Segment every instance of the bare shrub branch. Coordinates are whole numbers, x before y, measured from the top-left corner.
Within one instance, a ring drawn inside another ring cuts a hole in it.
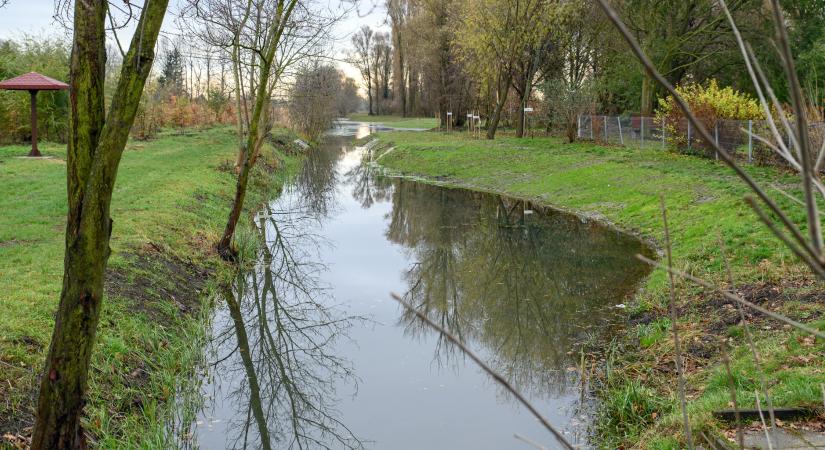
[[[685,384],[684,369],[682,359],[681,345],[678,328],[678,314],[676,304],[675,282],[672,270],[668,271],[669,281],[669,290],[670,296],[669,309],[674,346],[675,360],[678,378],[678,390],[683,422],[683,426],[685,431],[688,449],[693,450],[693,444],[692,431],[690,425],[685,394]],[[660,207],[663,221],[665,236],[665,246],[668,268],[673,269],[671,241],[667,217],[666,205],[663,194],[660,197]]]

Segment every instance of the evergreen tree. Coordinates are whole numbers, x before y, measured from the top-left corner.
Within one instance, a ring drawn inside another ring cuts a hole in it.
[[[183,63],[181,54],[177,46],[175,46],[165,54],[162,72],[158,80],[159,85],[167,92],[171,95],[181,95],[184,90],[184,84]]]

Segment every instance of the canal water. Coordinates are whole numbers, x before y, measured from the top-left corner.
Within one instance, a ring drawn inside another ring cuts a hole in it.
[[[352,140],[371,131],[365,124],[341,123],[328,135],[325,145],[310,152],[300,175],[257,218],[266,245],[253,269],[239,277],[215,309],[201,390],[205,404],[187,434],[190,446],[203,448],[460,449],[489,450],[531,448],[515,434],[555,449],[554,438],[506,392],[449,343],[390,298],[393,291],[461,339],[524,393],[570,440],[586,446],[592,404],[582,392],[576,343],[603,335],[619,305],[631,295],[648,271],[633,256],[649,250],[638,240],[602,226],[518,200],[383,176],[370,164],[368,150],[354,146]]]

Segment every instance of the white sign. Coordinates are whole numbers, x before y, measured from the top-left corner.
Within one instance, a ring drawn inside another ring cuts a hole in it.
[[[475,121],[476,120],[480,120],[480,116],[476,116],[478,115],[474,116]]]
[[[535,110],[531,107],[525,107],[524,110],[524,112],[532,112]]]
[[[449,116],[451,116],[454,114],[451,112],[447,112],[448,117]]]
[[[473,114],[467,114],[468,119],[469,118],[473,118]]]

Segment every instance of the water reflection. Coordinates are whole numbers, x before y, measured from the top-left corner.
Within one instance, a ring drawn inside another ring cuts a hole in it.
[[[349,185],[352,185],[352,196],[359,201],[362,208],[369,209],[375,202],[386,202],[392,200],[392,190],[393,186],[392,179],[381,175],[380,171],[376,166],[364,161],[364,164],[359,164],[347,171],[345,175]]]
[[[324,295],[317,276],[322,269],[314,259],[307,259],[309,244],[317,237],[303,234],[302,227],[296,227],[281,214],[269,209],[259,217],[261,238],[266,244],[254,269],[238,277],[233,287],[225,288],[223,292],[229,317],[222,332],[217,334],[216,344],[225,350],[218,357],[218,374],[230,380],[231,389],[221,395],[232,404],[233,409],[220,413],[229,420],[217,435],[201,432],[202,439],[209,447],[278,449],[333,448],[362,449],[362,444],[340,419],[337,410],[336,383],[354,384],[355,378],[348,361],[331,350],[358,318],[344,316],[319,298]],[[228,386],[224,384],[219,387],[225,391]]]
[[[338,161],[345,148],[337,145],[331,145],[324,151],[309,151],[304,156],[301,168],[294,182],[285,188],[301,194],[289,205],[289,210],[301,209],[319,218],[330,216],[336,188],[340,181],[340,173],[335,170]],[[328,138],[334,142],[341,138]],[[284,207],[280,207],[281,210],[288,210]],[[300,200],[300,205],[295,203]]]
[[[258,218],[265,245],[253,269],[239,276],[214,320],[211,370],[203,391],[211,401],[193,431],[198,444],[206,448],[387,448],[398,450],[449,448],[497,449],[514,447],[513,432],[538,438],[546,435],[539,425],[513,404],[486,375],[480,373],[434,333],[389,299],[389,292],[405,293],[407,301],[468,343],[533,401],[555,425],[584,436],[576,373],[568,370],[577,360],[570,353],[575,344],[608,325],[613,305],[632,292],[647,270],[632,255],[648,252],[639,241],[608,229],[520,201],[487,194],[443,188],[382,176],[379,169],[362,161],[364,151],[348,144],[352,135],[371,131],[365,124],[345,124],[329,135],[325,147],[309,151],[300,173]]]
[[[408,289],[405,298],[413,305],[457,336],[487,350],[493,366],[522,390],[533,393],[557,395],[569,387],[571,372],[566,370],[577,362],[570,352],[593,328],[605,326],[613,304],[634,291],[637,282],[648,269],[632,256],[647,250],[639,241],[592,223],[584,223],[575,217],[546,210],[528,202],[456,189],[449,189],[396,179],[392,193],[392,215],[386,234],[387,238],[406,247],[413,262],[405,273]],[[412,334],[431,333],[408,311],[401,320]],[[437,358],[449,358],[449,349],[439,344]]]

